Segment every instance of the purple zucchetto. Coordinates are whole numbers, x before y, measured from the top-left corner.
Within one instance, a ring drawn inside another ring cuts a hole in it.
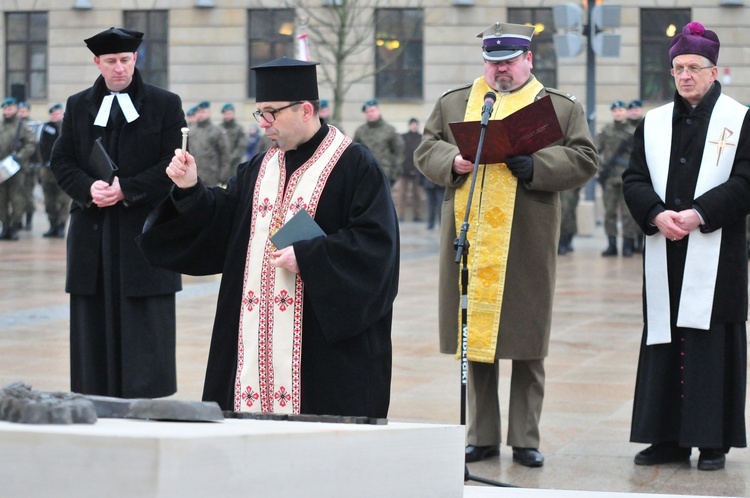
[[[715,65],[717,64],[720,46],[720,42],[715,32],[708,30],[699,22],[691,22],[684,27],[681,33],[676,35],[671,42],[669,52],[669,57],[671,62],[677,56],[685,54],[693,54],[703,56],[710,60]]]
[[[531,26],[497,22],[477,35],[477,37],[482,39],[483,56],[485,60],[498,62],[514,58],[529,50],[532,38],[535,32],[535,27]]]

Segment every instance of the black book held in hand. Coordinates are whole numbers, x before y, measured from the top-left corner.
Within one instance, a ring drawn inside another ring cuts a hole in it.
[[[89,158],[89,165],[93,168],[95,176],[111,185],[113,181],[118,168],[117,166],[108,154],[101,142],[101,137],[96,139],[91,151]]]
[[[300,211],[287,221],[270,239],[277,249],[282,249],[298,241],[311,239],[320,236],[325,236],[325,233],[305,209],[300,209]]]

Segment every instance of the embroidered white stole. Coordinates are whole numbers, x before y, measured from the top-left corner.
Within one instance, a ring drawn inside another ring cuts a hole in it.
[[[301,367],[303,284],[299,276],[287,270],[270,266],[269,255],[275,248],[269,239],[283,224],[301,209],[305,209],[314,217],[322,191],[331,172],[351,140],[333,126],[311,158],[292,174],[285,189],[285,154],[276,148],[269,149],[261,164],[253,196],[253,210],[244,276],[239,330],[237,368],[235,381],[234,410],[269,413],[300,413],[301,385],[300,379]]]
[[[687,251],[676,326],[705,330],[709,330],[712,312],[722,233],[721,229],[705,234],[696,229],[689,234]],[[736,140],[739,135],[747,108],[722,93],[717,101],[710,119],[694,197],[698,197],[714,187],[727,181],[731,172],[736,151]],[[645,255],[647,320],[647,345],[671,343],[669,287],[667,269],[666,238],[658,233],[647,238]],[[655,191],[665,201],[671,151],[673,102],[648,112],[644,124],[644,143],[647,163]],[[735,140],[730,139],[736,134]]]

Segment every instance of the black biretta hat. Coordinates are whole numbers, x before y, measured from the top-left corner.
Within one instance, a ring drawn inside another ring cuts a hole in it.
[[[113,54],[125,52],[136,52],[141,43],[144,33],[129,29],[113,27],[83,41],[95,56],[99,56],[105,54]]]
[[[316,70],[317,62],[304,61],[284,57],[256,66],[252,67],[256,75],[256,102],[291,101],[310,101],[319,99]]]

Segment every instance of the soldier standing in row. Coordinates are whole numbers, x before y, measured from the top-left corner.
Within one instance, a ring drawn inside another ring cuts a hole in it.
[[[628,122],[626,104],[622,101],[614,101],[611,106],[613,122],[606,125],[596,138],[596,144],[600,157],[599,181],[603,189],[603,198],[605,213],[604,226],[608,241],[608,246],[602,253],[603,257],[617,256],[618,213],[621,219],[623,236],[622,251],[623,257],[632,257],[634,250],[634,242],[640,232],[631,215],[624,201],[622,186],[622,174],[627,166],[632,149],[634,126]]]
[[[229,159],[221,179],[221,183],[226,183],[230,177],[234,175],[236,168],[243,160],[247,143],[247,137],[242,127],[235,119],[236,115],[235,107],[230,102],[223,106],[221,111],[223,119],[220,127],[224,131],[226,140],[228,145]]]
[[[18,102],[18,115],[20,119],[31,132],[35,138],[37,146],[29,161],[28,167],[22,172],[23,176],[23,191],[25,198],[25,222],[23,227],[26,232],[32,230],[33,215],[35,211],[35,205],[33,192],[36,184],[37,174],[42,162],[39,153],[38,145],[42,123],[35,121],[30,118],[30,114],[31,106],[25,101]]]
[[[391,186],[397,181],[400,175],[403,161],[404,142],[393,126],[389,124],[382,118],[378,101],[373,99],[363,104],[362,111],[365,115],[366,123],[357,128],[353,140],[367,146],[375,157],[388,178]]]
[[[62,105],[56,104],[49,108],[49,121],[41,127],[39,143],[39,151],[43,162],[39,172],[41,185],[43,190],[46,213],[48,217],[50,226],[49,230],[43,234],[43,237],[63,238],[69,214],[71,199],[58,184],[50,168],[50,160],[53,146],[61,132],[64,114]]]
[[[25,172],[29,166],[29,161],[36,148],[36,142],[33,134],[18,115],[18,101],[11,96],[2,101],[3,120],[0,126],[0,160],[12,154],[22,169],[0,184],[0,216],[3,225],[0,234],[0,240],[18,240],[18,232],[22,225],[22,219],[25,208],[25,197],[23,187],[25,179]]]
[[[196,122],[190,129],[190,137],[189,148],[192,155],[196,157],[196,161],[201,165],[201,180],[208,186],[213,186],[221,183],[225,175],[225,169],[228,168],[229,154],[228,143],[222,129],[211,123],[210,102],[204,101],[196,105]]]
[[[561,214],[561,219],[560,234],[558,246],[558,255],[564,255],[573,251],[572,239],[577,233],[577,209],[580,197],[580,188],[560,192]]]

